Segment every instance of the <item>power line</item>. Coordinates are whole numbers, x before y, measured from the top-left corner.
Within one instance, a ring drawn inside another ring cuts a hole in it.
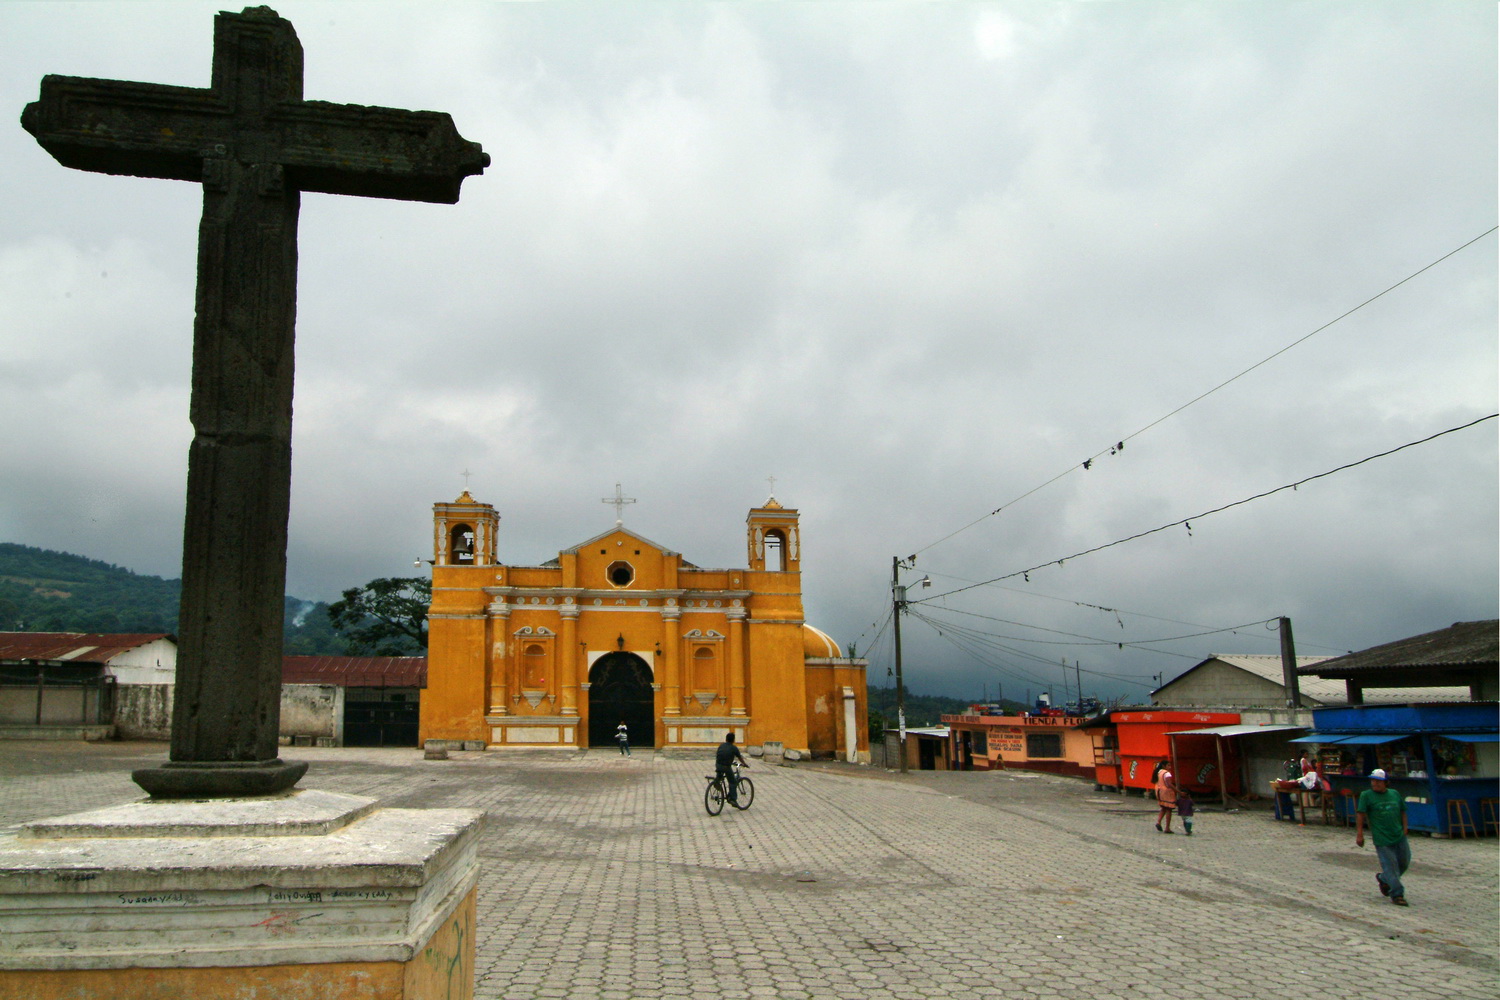
[[[1049,660],[1023,650],[1017,650],[994,641],[993,634],[938,620],[913,612],[913,616],[933,628],[942,637],[962,649],[968,649],[958,640],[963,639],[971,643],[1000,650],[1009,654],[1032,660],[1054,669],[1060,666],[1066,671],[1066,664]],[[1151,687],[1151,685],[1133,676],[1085,668],[1079,665],[1075,668],[1082,673],[1093,676]],[[1044,680],[1033,675],[1021,673],[1019,668],[1013,668],[1022,679],[1049,687],[1054,681]],[[1194,658],[1184,654],[1164,653],[1190,659]]]
[[[920,619],[935,628],[939,626],[954,629],[961,629],[975,636],[1027,643],[1044,643],[1045,641],[985,632],[971,627],[924,616]],[[1149,649],[1144,651],[1157,655],[1173,656],[1185,659],[1197,659],[1193,654],[1179,653],[1167,650]],[[1021,650],[1013,650],[1008,647],[1001,647],[1018,655],[1023,655],[1043,663],[1051,663],[1051,661],[1032,653],[1027,653]],[[1101,673],[1097,671],[1086,671],[1093,673]],[[1067,645],[1085,645],[1080,643]]]
[[[988,586],[994,589],[1035,598],[1073,605],[1077,607],[1100,611],[1114,615],[1117,623],[1123,630],[1125,626],[1121,616],[1128,616],[1212,631],[1225,631],[1234,632],[1234,628],[1226,629],[1217,629],[1205,624],[1153,615],[1141,612],[1046,594],[1029,589],[1001,586],[991,582],[983,583],[931,570],[928,575],[932,577],[939,577],[977,586]],[[1254,621],[1251,625],[1263,623]]]
[[[957,631],[947,631],[933,626],[939,637],[967,654],[984,666],[1008,677],[1047,688],[1055,683],[1025,672],[1014,664],[993,662],[996,658],[982,655],[972,647],[976,645],[985,645],[973,637],[964,635]],[[995,647],[1007,652],[1014,652],[1001,647]],[[1049,662],[1049,666],[1058,666]]]
[[[1157,644],[1231,632],[1276,619],[1264,619],[1235,626],[1209,630],[1183,635],[1152,639],[1140,639],[1127,641],[1101,638],[1088,635],[1043,627],[952,608],[944,607],[945,611],[1054,634],[1068,636],[1089,641],[1085,642],[1067,642],[1060,640],[1048,640],[1011,636],[1004,637],[1016,641],[1060,645],[1087,645],[1114,646],[1120,648]]]
[[[875,633],[866,648],[872,649],[879,643],[885,631],[890,625],[893,609],[887,605],[881,618],[864,629],[854,640],[856,647],[873,628]]]
[[[1208,630],[1213,627],[1204,624],[1148,614],[1141,612],[1046,594],[1028,588],[1006,587],[991,582],[979,585],[1019,595],[1073,605],[1077,607],[1111,613],[1121,628],[1125,628],[1121,615]],[[1299,634],[1297,643],[1298,647],[1316,648],[1336,653],[1344,653],[1349,651],[1346,646],[1333,646],[1308,640]],[[931,570],[928,575],[934,578],[943,578],[974,585],[976,581]],[[1249,625],[1265,624],[1273,628],[1277,619],[1268,619],[1263,622],[1254,622]],[[1217,631],[1227,631],[1233,634],[1238,634],[1235,628]]]
[[[1051,560],[1020,570],[913,602],[924,604],[978,587],[1017,577],[1029,578],[1028,573],[1053,565],[1060,566],[1068,560],[1078,558],[1181,525],[1191,531],[1191,521],[1201,519],[1275,494],[1323,478],[1431,441],[1443,436],[1475,426],[1486,421],[1500,417],[1500,413],[1495,413],[1367,457],[1303,479],[1215,508],[1063,557]]]
[[[1070,466],[1048,480],[916,551],[920,554],[950,539],[1080,469],[1088,470],[1094,461],[1106,455],[1114,456],[1124,449],[1124,444],[1174,416],[1374,302],[1496,231],[1499,226],[1490,229],[1436,259],[1336,317],[1220,383],[1205,391],[1135,431],[1117,439],[1116,443]]]

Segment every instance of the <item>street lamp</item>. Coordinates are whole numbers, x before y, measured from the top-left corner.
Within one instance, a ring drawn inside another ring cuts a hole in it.
[[[904,692],[900,620],[907,607],[907,586],[900,584],[898,574],[900,569],[911,569],[915,559],[914,554],[904,561],[897,557],[892,559],[892,588],[897,708],[898,718],[900,773],[906,774],[908,770],[906,747],[906,724],[904,710]],[[919,584],[923,588],[932,586],[930,577],[924,575]]]

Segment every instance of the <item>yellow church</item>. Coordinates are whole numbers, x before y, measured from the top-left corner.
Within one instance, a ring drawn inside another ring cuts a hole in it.
[[[538,566],[505,566],[495,556],[500,515],[466,491],[453,502],[434,504],[432,586],[429,620],[428,682],[420,703],[421,741],[481,741],[490,748],[614,748],[617,727],[624,722],[633,747],[710,749],[732,731],[740,744],[868,763],[866,660],[845,657],[835,641],[803,620],[799,515],[772,498],[747,513],[745,568],[705,569],[616,523],[613,529],[567,549]]]

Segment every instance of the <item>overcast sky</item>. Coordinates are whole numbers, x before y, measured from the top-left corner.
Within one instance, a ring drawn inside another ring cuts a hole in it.
[[[915,554],[926,598],[1028,568],[1294,482],[1496,412],[1497,398],[1496,125],[1495,3],[338,4],[281,1],[305,47],[307,99],[446,111],[494,160],[452,206],[306,194],[302,203],[289,593],[320,600],[429,556],[431,507],[469,489],[501,511],[501,561],[532,565],[612,526],[615,511],[599,501],[623,483],[626,526],[704,566],[745,565],[744,516],[769,493],[801,512],[807,618],[888,671],[891,557]],[[12,125],[0,133],[0,538],[179,576],[199,188],[189,183],[88,174],[57,165],[17,123],[47,73],[207,87],[216,3],[0,3],[0,86]],[[910,617],[903,624],[907,684],[917,692],[1018,697],[1062,684],[1061,660],[1082,665],[1085,690],[1134,697],[1212,653],[1276,653],[1276,633],[1261,625],[1145,647],[1116,647],[1290,616],[1301,653],[1333,654],[1497,614],[1497,434],[1495,420],[1193,523],[921,606],[921,615],[1004,637],[988,647]],[[1160,424],[1153,422],[1479,236],[1471,246]]]

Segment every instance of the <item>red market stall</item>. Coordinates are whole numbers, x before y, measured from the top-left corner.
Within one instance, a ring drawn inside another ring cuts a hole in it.
[[[1268,725],[1228,724],[1171,731],[1166,734],[1170,750],[1169,757],[1179,785],[1188,777],[1190,790],[1201,793],[1213,792],[1218,795],[1221,805],[1228,809],[1230,797],[1243,794],[1243,786],[1239,738],[1277,732],[1289,737],[1291,733],[1304,731],[1306,727],[1291,725]]]
[[[1155,764],[1170,758],[1170,732],[1240,723],[1240,713],[1181,710],[1141,710],[1109,713],[1108,725],[1115,733],[1114,762],[1102,764],[1096,768],[1096,782],[1104,787],[1144,789],[1152,788]],[[1194,793],[1203,794],[1220,791],[1216,747],[1212,741],[1203,741],[1201,747],[1193,746],[1179,751],[1178,784]],[[1232,749],[1222,765],[1230,777],[1230,787],[1238,792],[1239,762]]]

